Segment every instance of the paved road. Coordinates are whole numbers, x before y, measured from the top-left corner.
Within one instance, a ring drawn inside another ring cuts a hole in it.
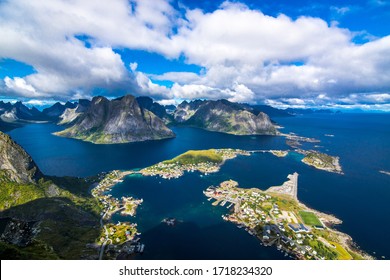
[[[108,212],[107,210],[102,216],[100,220],[100,224],[103,229],[104,227],[106,238],[106,239],[102,244],[100,251],[99,258],[99,260],[102,260],[104,249],[107,243],[110,239],[108,237],[108,231],[106,227],[104,225],[103,220],[106,215]]]

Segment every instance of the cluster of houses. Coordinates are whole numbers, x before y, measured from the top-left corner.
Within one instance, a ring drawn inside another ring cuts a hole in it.
[[[305,239],[314,239],[313,234],[309,234],[312,230],[302,223],[299,223],[295,215],[291,212],[280,210],[278,204],[274,202],[271,209],[267,211],[261,207],[255,207],[267,203],[271,203],[271,196],[260,192],[235,189],[239,185],[234,181],[224,181],[218,188],[210,187],[205,192],[206,195],[219,201],[229,201],[239,206],[239,212],[236,207],[235,213],[223,218],[239,224],[239,227],[245,226],[248,232],[259,237],[265,245],[269,246],[277,244],[279,249],[283,249],[287,252],[292,252],[302,258],[310,258],[321,259],[317,252],[311,247]],[[260,225],[262,229],[261,231],[256,227]]]
[[[215,163],[209,162],[205,162],[194,164],[185,164],[185,165],[178,163],[169,163],[169,164],[161,162],[156,165],[149,167],[145,168],[140,171],[143,176],[159,176],[165,179],[177,178],[182,177],[185,171],[190,172],[198,171],[202,173],[213,173],[219,171],[219,165]]]
[[[140,171],[142,175],[147,176],[159,176],[165,179],[177,178],[182,177],[185,171],[190,172],[198,171],[205,174],[218,172],[220,164],[209,161],[190,164],[183,164],[179,162],[169,163],[161,162],[155,165],[145,168]],[[223,160],[235,158],[238,154],[243,155],[250,155],[250,153],[246,151],[237,149],[219,149],[214,151],[223,158]]]

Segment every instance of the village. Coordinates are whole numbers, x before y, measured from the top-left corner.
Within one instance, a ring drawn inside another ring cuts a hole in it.
[[[227,160],[235,158],[238,155],[244,155],[249,156],[250,152],[238,149],[210,149],[212,150],[189,151],[171,160],[164,161],[152,166],[140,170],[140,173],[144,176],[159,176],[165,179],[179,178],[184,175],[184,172],[192,172],[197,171],[206,175],[220,171],[220,166]]]
[[[258,237],[265,246],[275,245],[286,254],[302,259],[351,259],[361,255],[351,249],[347,252],[344,240],[337,242],[341,235],[324,225],[342,222],[331,216],[313,210],[298,202],[297,195],[297,187],[298,173],[288,175],[288,180],[280,186],[271,187],[265,192],[258,189],[247,190],[238,188],[238,183],[233,181],[224,181],[218,188],[210,187],[203,193],[211,199],[215,199],[213,205],[227,206],[228,210],[234,206],[233,214],[222,217],[226,220],[237,223],[239,227],[244,227],[249,233]],[[102,176],[101,180],[91,191],[93,196],[97,198],[103,207],[101,214],[101,225],[104,230],[99,241],[101,248],[100,257],[102,258],[105,251],[108,257],[143,252],[144,246],[139,241],[136,223],[110,223],[112,216],[119,211],[123,215],[135,216],[137,208],[144,200],[131,197],[114,198],[110,193],[113,186],[122,182],[125,176],[133,174],[140,174],[144,176],[159,176],[165,179],[179,178],[186,172],[192,172],[196,171],[206,175],[210,173],[218,172],[225,161],[241,155],[248,156],[257,152],[268,152],[278,157],[286,157],[290,151],[272,150],[246,151],[238,149],[212,149],[208,150],[189,151],[174,158],[137,171],[120,171],[116,170]],[[298,149],[296,152],[304,154],[308,156],[314,153]]]
[[[119,212],[123,215],[135,216],[137,207],[144,201],[141,199],[136,199],[132,197],[122,197],[121,200],[113,197],[109,193],[112,187],[122,181],[124,177],[134,173],[133,171],[128,171],[124,172],[116,170],[105,175],[101,181],[93,188],[91,192],[93,196],[99,200],[103,207],[101,215],[100,223],[103,231],[98,243],[101,245],[99,258],[102,259],[105,252],[108,258],[116,258],[120,255],[138,253],[142,253],[144,249],[144,245],[139,242],[137,227],[137,223],[119,222],[115,224],[110,222],[112,215]]]
[[[289,175],[289,180],[279,187],[273,187],[266,191],[258,189],[247,189],[239,188],[237,182],[231,180],[223,182],[217,187],[212,186],[203,192],[210,202],[214,198],[213,206],[226,206],[232,211],[227,215],[223,215],[223,219],[235,223],[240,228],[244,228],[250,234],[259,238],[263,246],[276,246],[278,250],[283,251],[285,255],[299,259],[359,259],[370,258],[352,246],[350,237],[343,233],[333,230],[329,226],[342,222],[336,218],[308,208],[296,199],[298,173]]]
[[[210,162],[203,162],[194,164],[190,164],[172,163],[167,163],[161,162],[157,164],[147,168],[145,168],[140,171],[143,176],[159,176],[164,179],[176,179],[184,175],[184,171],[191,172],[198,171],[205,174],[214,173],[219,171],[219,164]]]

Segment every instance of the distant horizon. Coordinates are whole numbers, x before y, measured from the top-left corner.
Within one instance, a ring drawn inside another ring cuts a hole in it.
[[[251,106],[266,106],[280,110],[290,110],[288,109],[297,110],[308,110],[319,111],[324,110],[333,111],[333,113],[339,112],[346,113],[365,113],[386,114],[390,113],[390,110],[379,110],[356,108],[328,107],[292,107],[294,106],[282,107],[272,106],[267,104],[249,103],[243,103],[233,102],[231,103],[243,104],[247,104]],[[44,109],[52,107],[54,104],[59,103],[65,105],[67,102],[76,103],[80,100],[79,99],[75,100],[59,101],[59,100],[48,102],[43,104],[35,103],[30,103],[28,101],[21,99],[8,99],[0,98],[0,102],[9,103],[13,105],[18,102],[23,102],[21,103],[29,108],[35,108],[41,111]],[[214,101],[223,100],[228,100],[226,99],[207,99],[203,98],[191,100],[183,100],[176,104],[162,104],[158,101],[149,96],[145,95],[135,96],[136,97],[149,97],[153,99],[153,101],[158,103],[163,106],[168,106],[172,105],[176,107],[185,101],[189,102],[197,100],[210,100]],[[110,100],[123,97],[130,94],[124,94],[126,95],[116,97],[100,95]],[[90,98],[80,98],[82,99],[93,100],[91,99],[98,96],[94,96]]]

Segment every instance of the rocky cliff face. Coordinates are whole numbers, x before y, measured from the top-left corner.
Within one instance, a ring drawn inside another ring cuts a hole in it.
[[[59,120],[58,124],[63,125],[70,125],[74,123],[79,116],[83,114],[89,109],[91,102],[91,101],[84,99],[80,99],[76,105],[75,108],[69,108],[65,109],[63,113],[59,116]]]
[[[178,106],[174,114],[175,122],[198,127],[208,130],[240,135],[259,135],[263,134],[268,135],[273,135],[278,132],[267,115],[261,112],[257,114],[245,109],[244,107],[239,104],[233,103],[226,100],[208,101],[195,100],[191,102],[184,102]]]
[[[1,177],[5,176],[8,180],[20,183],[35,183],[37,179],[41,178],[42,174],[30,156],[17,144],[7,135],[1,132],[0,133],[0,167]]]
[[[142,97],[137,97],[136,99],[140,107],[149,111],[153,113],[158,117],[164,121],[165,123],[169,123],[173,120],[172,116],[168,114],[164,106],[163,106],[156,102],[154,102],[152,98],[145,96],[140,96]]]
[[[75,124],[66,130],[56,133],[56,135],[67,137],[75,138],[99,144],[123,143],[150,140],[154,140],[168,138],[176,136],[171,130],[165,126],[164,122],[154,114],[148,110],[140,107],[134,96],[128,95],[111,101],[103,97],[94,97],[88,110],[77,118]]]
[[[88,249],[87,245],[95,242],[100,234],[99,214],[102,209],[97,200],[90,195],[89,188],[96,180],[92,178],[50,177],[44,176],[27,153],[7,135],[0,131],[0,219],[2,226],[0,230],[0,259],[70,259],[97,258],[97,251],[93,249]]]
[[[72,109],[76,108],[77,105],[68,101],[64,104],[62,104],[58,102],[56,103],[52,106],[48,108],[46,108],[41,112],[49,118],[52,119],[57,119],[63,114],[66,109]]]

